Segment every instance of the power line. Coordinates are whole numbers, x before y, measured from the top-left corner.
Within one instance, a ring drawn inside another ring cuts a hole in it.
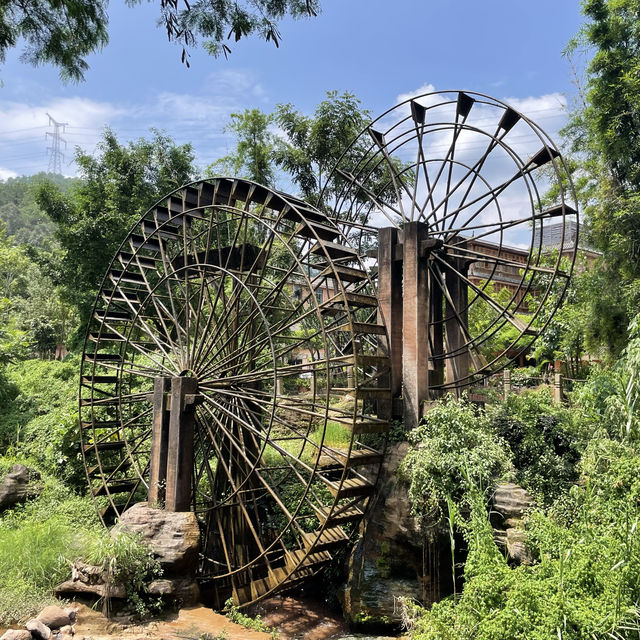
[[[58,122],[47,113],[46,114],[49,119],[49,125],[54,127],[54,132],[46,132],[45,136],[47,139],[50,135],[52,139],[52,145],[46,149],[50,152],[49,158],[48,173],[62,174],[62,163],[64,160],[64,154],[61,150],[60,143],[64,143],[66,150],[66,140],[61,137],[61,131],[63,134],[68,123],[62,123]]]

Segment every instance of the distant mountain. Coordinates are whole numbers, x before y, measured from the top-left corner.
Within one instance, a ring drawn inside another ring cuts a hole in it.
[[[60,175],[41,172],[34,175],[8,179],[0,184],[0,218],[6,225],[7,234],[15,237],[17,244],[29,244],[37,247],[41,246],[53,236],[54,225],[39,208],[35,201],[34,194],[35,188],[44,182],[49,181],[57,185],[62,191],[66,191],[79,180],[75,178],[66,178]]]

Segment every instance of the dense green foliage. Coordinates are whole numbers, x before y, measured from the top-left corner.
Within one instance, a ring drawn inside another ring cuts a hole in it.
[[[230,122],[224,130],[233,133],[236,139],[236,148],[234,152],[218,160],[210,165],[206,171],[229,176],[235,176],[251,180],[266,186],[273,186],[275,181],[275,169],[273,165],[271,155],[275,144],[273,135],[269,130],[269,124],[273,121],[273,116],[262,112],[258,109],[248,109],[241,113],[232,113]]]
[[[296,110],[292,104],[279,104],[274,115],[275,121],[286,135],[286,139],[278,141],[274,161],[290,176],[304,198],[317,205],[319,201],[320,194],[328,185],[331,170],[337,161],[347,150],[354,139],[370,121],[370,113],[361,107],[360,102],[353,94],[346,92],[341,95],[336,91],[329,91],[325,100],[318,104],[312,116],[308,116]],[[324,200],[331,202],[331,195]],[[364,151],[360,147],[355,153]]]
[[[54,602],[52,591],[55,586],[69,578],[70,564],[79,559],[103,567],[113,579],[126,585],[130,603],[143,615],[154,603],[144,592],[144,581],[159,574],[159,568],[147,549],[132,536],[123,534],[113,537],[100,525],[91,498],[76,495],[51,475],[41,470],[42,478],[36,481],[42,494],[38,498],[2,514],[0,518],[0,624],[22,621],[36,614],[43,606]],[[5,458],[0,458],[0,476],[4,475],[13,463],[19,462],[37,469],[37,461],[27,458]]]
[[[64,79],[81,80],[88,66],[84,58],[89,54],[103,47],[108,41],[106,8],[108,0],[43,0],[36,3],[25,3],[18,0],[10,0],[3,3],[0,13],[0,63],[5,61],[7,51],[19,43],[25,43],[21,59],[35,66],[45,63],[50,63],[58,67]]]
[[[452,397],[436,403],[422,423],[408,435],[412,445],[400,468],[400,472],[409,482],[409,496],[415,515],[432,517],[439,511],[440,505],[449,499],[459,504],[470,486],[479,486],[489,490],[497,480],[510,470],[510,462],[506,450],[506,444],[496,436],[486,415],[466,402],[458,402]]]
[[[594,369],[585,385],[573,393],[571,407],[554,406],[547,390],[527,391],[510,397],[476,416],[468,405],[450,400],[435,406],[422,427],[423,443],[412,449],[404,465],[411,483],[410,496],[415,510],[424,510],[425,499],[420,490],[437,491],[439,499],[456,496],[455,509],[447,509],[447,519],[464,535],[468,548],[462,593],[432,606],[429,612],[405,601],[405,614],[415,640],[478,640],[637,638],[640,631],[640,574],[638,565],[640,544],[640,445],[639,418],[640,333],[637,320],[631,324],[631,339],[622,358],[613,369]],[[538,506],[525,519],[528,548],[533,558],[532,564],[511,567],[496,547],[487,509],[487,482],[498,479],[498,472],[487,473],[497,453],[486,443],[486,461],[479,456],[478,438],[460,438],[456,433],[481,430],[489,444],[502,437],[506,443],[501,451],[512,465],[516,480],[535,494]],[[453,433],[430,426],[445,420],[454,426]],[[453,454],[448,445],[454,439],[457,448]],[[424,450],[427,444],[436,455]]]
[[[568,490],[577,477],[576,467],[581,449],[588,437],[587,428],[580,413],[553,404],[550,388],[543,388],[539,390],[529,390],[517,395],[513,394],[507,397],[506,401],[489,407],[487,417],[496,436],[506,443],[514,467],[516,481],[532,493],[540,504],[550,504]]]
[[[40,173],[33,175],[7,179],[5,182],[0,182],[0,219],[5,225],[6,234],[12,237],[17,245],[27,244],[37,248],[47,244],[51,240],[54,229],[54,225],[37,204],[35,195],[37,187],[46,182],[55,184],[61,191],[66,192],[78,180],[71,178],[67,178],[55,174]]]
[[[78,309],[81,325],[86,322],[98,287],[117,249],[133,224],[161,197],[195,178],[191,145],[176,145],[171,138],[156,131],[150,140],[142,139],[125,145],[118,142],[114,133],[106,130],[95,157],[80,151],[76,151],[76,162],[80,171],[81,180],[66,193],[50,182],[37,189],[36,201],[56,226],[54,236],[63,251],[58,263],[58,281],[62,286],[63,299]]]
[[[533,565],[510,567],[495,545],[484,502],[476,491],[467,494],[471,516],[459,524],[465,533],[469,553],[465,566],[465,585],[459,600],[448,599],[434,605],[428,612],[409,605],[408,617],[415,623],[411,636],[417,640],[510,640],[585,639],[610,637],[617,638],[636,638],[640,625],[640,612],[637,607],[640,592],[638,515],[640,452],[635,444],[623,443],[605,438],[594,439],[584,454],[581,465],[581,482],[576,484],[557,507],[547,512],[539,510],[530,515],[527,522],[528,544],[535,558]]]
[[[624,346],[627,322],[640,311],[640,208],[640,142],[639,125],[640,83],[637,78],[640,67],[640,31],[638,19],[640,4],[637,0],[583,0],[582,7],[587,22],[569,47],[570,53],[582,48],[591,56],[585,71],[585,85],[565,133],[577,155],[575,173],[579,178],[579,187],[590,242],[602,253],[602,259],[590,280],[590,291],[585,300],[583,311],[592,337],[598,339],[615,357]]]
[[[9,365],[6,369],[4,382],[5,400],[0,406],[0,451],[11,449],[36,461],[39,467],[59,477],[72,487],[83,487],[85,480],[77,444],[79,439],[78,426],[78,382],[79,362],[77,358],[70,358],[64,362],[54,361],[28,360]]]
[[[36,355],[42,358],[53,357],[59,349],[63,349],[71,331],[75,328],[77,321],[73,308],[62,299],[62,285],[56,285],[57,276],[51,269],[51,259],[55,259],[55,254],[29,245],[17,245],[13,237],[7,236],[0,219],[0,363]]]
[[[204,38],[203,47],[213,56],[227,55],[232,52],[226,41],[233,39],[236,43],[242,38],[255,34],[278,47],[281,39],[277,21],[287,16],[295,18],[318,15],[320,0],[198,0],[191,2],[176,0],[161,0],[162,20],[170,40],[182,45],[182,60],[188,65],[188,48],[198,44],[199,38]],[[129,0],[130,4],[136,4],[143,0]]]

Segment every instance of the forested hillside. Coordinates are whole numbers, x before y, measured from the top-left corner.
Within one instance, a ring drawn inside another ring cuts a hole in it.
[[[52,239],[55,226],[42,210],[36,201],[36,194],[38,187],[45,183],[55,184],[61,191],[66,192],[77,182],[76,178],[68,178],[55,174],[40,173],[30,176],[23,176],[16,178],[10,178],[0,184],[0,219],[8,236],[12,236],[16,244],[26,244],[36,247],[41,247]]]

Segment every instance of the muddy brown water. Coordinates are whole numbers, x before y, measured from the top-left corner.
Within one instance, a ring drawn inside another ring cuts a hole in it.
[[[166,614],[161,618],[137,625],[121,625],[117,619],[109,619],[100,612],[83,605],[78,605],[78,618],[75,628],[75,640],[200,640],[204,635],[225,637],[229,640],[272,640],[271,634],[249,630],[233,623],[223,615],[203,606],[197,606]],[[265,624],[278,630],[281,640],[398,640],[387,636],[351,633],[341,617],[315,601],[285,597],[275,597],[263,602],[257,610]],[[5,629],[0,629],[1,636]]]

